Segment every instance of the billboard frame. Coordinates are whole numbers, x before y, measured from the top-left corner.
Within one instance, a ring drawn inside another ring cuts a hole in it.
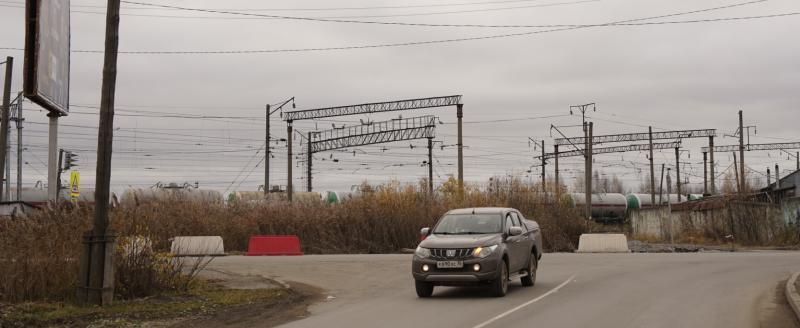
[[[70,0],[27,0],[25,10],[25,42],[23,80],[23,89],[25,97],[57,116],[66,116],[69,111],[70,68],[71,31],[70,10]],[[66,69],[60,72],[54,77],[54,81],[66,81],[59,85],[49,86],[44,84],[40,75],[44,69],[40,65],[40,57],[44,42],[50,42],[43,48],[58,50],[53,52],[56,56],[56,64],[66,63]],[[60,12],[53,10],[49,12],[66,16],[61,18],[66,23],[66,30],[57,32],[59,38],[48,37],[42,38],[43,24],[48,24],[41,19],[43,5],[49,5],[53,7],[63,6]],[[50,92],[61,89],[64,94],[61,100],[56,99]],[[63,37],[66,41],[66,46],[57,42]]]

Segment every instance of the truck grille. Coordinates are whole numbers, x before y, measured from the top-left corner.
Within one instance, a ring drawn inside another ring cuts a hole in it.
[[[431,257],[434,259],[450,260],[457,259],[464,259],[469,257],[472,255],[473,249],[471,248],[460,248],[458,249],[431,249]]]

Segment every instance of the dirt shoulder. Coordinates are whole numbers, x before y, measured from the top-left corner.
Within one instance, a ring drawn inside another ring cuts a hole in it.
[[[283,284],[261,277],[247,276],[231,276],[223,277],[219,276],[207,278],[196,287],[185,293],[176,293],[168,292],[157,296],[134,300],[117,302],[109,307],[78,307],[70,304],[41,302],[20,304],[0,304],[0,327],[48,327],[52,326],[83,327],[197,327],[240,327],[251,326],[255,323],[262,327],[270,327],[305,317],[309,306],[320,299],[320,291],[313,287],[299,283]],[[245,285],[245,288],[231,288]]]

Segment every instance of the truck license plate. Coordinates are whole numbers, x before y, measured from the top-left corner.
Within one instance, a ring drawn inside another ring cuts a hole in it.
[[[437,268],[443,269],[448,268],[463,268],[463,261],[437,261]]]

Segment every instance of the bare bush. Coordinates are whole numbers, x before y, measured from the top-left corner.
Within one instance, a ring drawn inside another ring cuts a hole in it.
[[[420,239],[419,228],[432,226],[446,211],[454,208],[492,206],[517,208],[527,217],[538,221],[542,227],[545,251],[571,251],[575,249],[579,235],[589,229],[589,224],[568,204],[543,191],[539,186],[522,183],[517,177],[494,178],[485,190],[472,185],[462,194],[458,192],[455,180],[447,181],[436,195],[430,196],[421,187],[401,185],[396,182],[378,186],[362,186],[362,196],[340,204],[308,203],[292,205],[284,202],[224,205],[220,204],[161,201],[157,200],[113,209],[110,213],[111,228],[119,237],[142,236],[138,238],[121,238],[116,254],[116,291],[118,297],[129,298],[145,296],[167,290],[179,290],[187,288],[196,274],[208,263],[208,259],[188,258],[177,259],[160,254],[170,249],[169,239],[174,236],[222,235],[227,251],[246,251],[249,237],[253,235],[299,235],[304,253],[393,253],[405,248],[415,248]],[[0,245],[4,251],[0,255],[0,301],[53,300],[70,300],[75,293],[81,247],[81,235],[90,228],[92,209],[63,208],[35,213],[27,219],[14,219],[0,222]]]

